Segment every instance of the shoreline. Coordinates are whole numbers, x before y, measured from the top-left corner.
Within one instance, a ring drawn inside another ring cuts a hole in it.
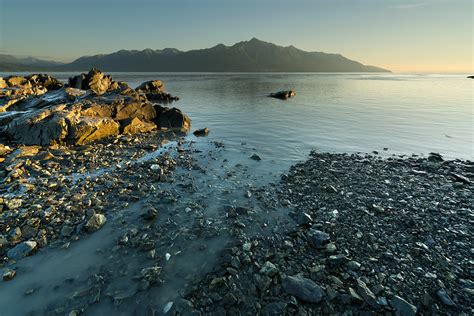
[[[384,158],[368,155],[313,153],[307,161],[297,164],[282,176],[282,181],[251,189],[251,199],[241,189],[227,207],[219,205],[213,214],[204,205],[184,206],[175,190],[181,187],[190,192],[200,192],[183,177],[190,170],[196,170],[196,182],[212,171],[201,164],[226,149],[216,145],[206,153],[199,149],[192,149],[193,141],[178,140],[163,156],[121,168],[98,178],[81,178],[68,193],[85,192],[82,216],[75,219],[68,217],[61,220],[64,224],[41,227],[54,232],[50,239],[50,244],[31,257],[2,264],[4,268],[18,270],[18,275],[0,287],[3,291],[18,278],[22,284],[30,273],[22,267],[23,260],[57,251],[66,252],[85,243],[103,230],[118,226],[114,244],[101,249],[122,261],[135,252],[147,258],[127,268],[138,273],[155,261],[158,275],[142,277],[130,282],[145,282],[130,296],[114,296],[87,303],[84,299],[98,294],[94,290],[83,297],[65,301],[72,310],[97,312],[106,306],[121,306],[133,298],[140,305],[127,306],[126,311],[143,311],[143,304],[159,313],[168,302],[173,302],[172,311],[186,315],[192,311],[204,314],[245,310],[265,315],[285,313],[357,313],[365,311],[394,313],[398,310],[407,312],[469,314],[473,307],[469,305],[472,286],[466,260],[469,256],[469,235],[456,233],[467,230],[472,211],[469,199],[474,191],[472,183],[461,182],[450,173],[469,174],[474,164],[468,161],[430,161],[439,158]],[[188,256],[201,258],[207,267],[190,272],[194,281],[175,281],[176,266],[171,266],[159,245],[166,248],[174,244],[185,248],[188,238],[202,241],[190,245],[185,257],[179,252],[168,252],[173,259],[181,262]],[[300,297],[297,290],[286,290],[282,285],[288,277],[298,275],[315,283],[324,294],[318,303],[311,303]],[[153,146],[156,135],[146,133],[124,150],[138,159],[159,149]],[[398,194],[413,194],[412,189],[418,185],[431,195],[415,194],[417,208],[411,208],[411,200],[403,202],[406,210],[400,213],[393,203]],[[107,223],[95,232],[83,230],[91,207],[106,215]],[[157,304],[148,301],[148,293],[168,293],[176,282],[180,283],[181,290],[172,295],[170,301]],[[186,231],[184,240],[171,242],[178,226],[162,223],[166,218],[194,228]],[[441,196],[449,197],[448,205],[443,205],[441,214],[425,213],[422,209],[434,206],[432,196],[444,200]],[[56,199],[61,190],[47,194],[41,188],[32,194],[41,196],[33,205]],[[91,154],[89,159],[100,161],[124,145],[120,142],[99,154]],[[435,224],[438,230],[423,230],[427,235],[406,231],[420,226],[418,216],[422,216],[421,226]],[[374,185],[374,180],[380,181],[385,188],[372,197],[365,192]],[[66,214],[68,199],[64,199],[57,215]],[[362,182],[351,177],[366,177],[362,171],[375,172]],[[157,175],[154,165],[166,166],[172,166]],[[165,204],[175,210],[163,217],[162,210]],[[362,199],[371,200],[361,206],[348,201]],[[101,291],[117,278],[110,274]],[[133,220],[121,221],[125,208]],[[388,176],[394,177],[401,183],[386,183]],[[130,230],[138,224],[139,235],[131,235]],[[208,199],[212,191],[201,192],[202,198]],[[29,216],[23,216],[23,227],[28,224]],[[152,188],[165,195],[157,198]],[[236,182],[246,177],[236,176]],[[212,176],[209,184],[216,185]],[[439,258],[450,258],[445,263]],[[119,191],[120,199],[114,198]],[[449,261],[448,267],[440,268]]]

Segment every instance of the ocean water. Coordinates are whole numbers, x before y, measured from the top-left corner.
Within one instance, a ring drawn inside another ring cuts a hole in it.
[[[470,159],[474,158],[473,105],[474,80],[465,78],[468,75],[409,75],[387,74],[343,74],[225,73],[112,73],[113,79],[125,81],[134,87],[145,81],[159,79],[165,83],[167,92],[180,97],[180,101],[172,105],[184,110],[193,120],[193,129],[207,127],[211,130],[209,138],[224,142],[229,150],[240,150],[243,142],[249,148],[255,148],[262,157],[286,165],[304,159],[311,149],[330,152],[368,152],[377,151],[384,155],[399,154],[414,154],[426,155],[432,152],[438,152],[448,158],[459,158]],[[297,92],[296,98],[284,101],[267,97],[268,93],[291,88]],[[75,73],[55,73],[56,78],[65,80]]]

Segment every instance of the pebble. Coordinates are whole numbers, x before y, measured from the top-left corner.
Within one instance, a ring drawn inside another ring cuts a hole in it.
[[[13,279],[16,275],[16,271],[11,269],[5,268],[3,272],[2,273],[2,277],[4,281],[9,281]]]
[[[274,264],[268,261],[266,261],[264,265],[261,268],[259,272],[261,274],[267,275],[271,277],[277,274],[279,270],[278,269]]]

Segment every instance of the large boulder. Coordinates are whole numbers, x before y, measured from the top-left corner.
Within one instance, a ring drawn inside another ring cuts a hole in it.
[[[112,81],[112,77],[107,75],[96,69],[91,69],[87,74],[83,74],[69,78],[69,87],[85,90],[90,90],[94,91],[98,95],[102,95],[108,90],[111,85]]]
[[[175,108],[158,107],[158,117],[157,122],[160,129],[165,130],[169,130],[186,133],[190,130],[191,124],[191,119],[179,109]]]

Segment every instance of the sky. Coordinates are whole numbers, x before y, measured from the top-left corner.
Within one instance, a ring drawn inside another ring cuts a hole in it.
[[[473,0],[128,0],[0,0],[0,53],[21,56],[30,56],[61,61],[71,61],[81,56],[113,52],[122,49],[159,49],[170,47],[185,50],[211,47],[221,43],[229,45],[255,37],[262,40],[284,46],[292,45],[303,50],[339,53],[351,59],[399,72],[432,73],[473,73]]]

